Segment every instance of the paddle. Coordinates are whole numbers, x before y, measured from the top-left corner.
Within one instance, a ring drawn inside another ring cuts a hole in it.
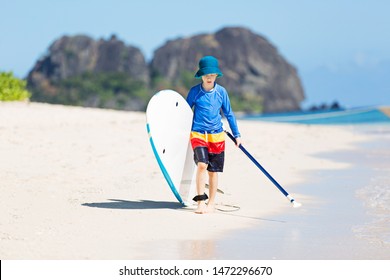
[[[299,207],[303,205],[302,204],[297,202],[293,197],[289,195],[285,189],[266,171],[256,159],[244,148],[242,144],[240,144],[239,147],[258,168],[266,175],[283,194],[293,205],[294,209]],[[233,135],[229,132],[225,130],[225,132],[231,140],[235,143],[237,143],[236,140]]]

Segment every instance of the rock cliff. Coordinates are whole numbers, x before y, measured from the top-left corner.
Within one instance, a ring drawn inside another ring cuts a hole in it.
[[[147,82],[149,78],[148,71],[148,67],[141,51],[134,47],[125,45],[123,41],[117,39],[114,34],[109,40],[96,40],[84,35],[78,35],[76,36],[64,36],[57,40],[49,47],[48,54],[38,61],[28,75],[28,80],[29,84],[34,86],[39,85],[41,80],[48,80],[53,81],[62,80],[88,72],[96,73],[103,72],[122,72],[131,76],[135,79]]]
[[[162,76],[173,83],[180,75],[184,71],[196,73],[198,60],[205,55],[213,55],[219,59],[221,69],[224,75],[218,82],[228,90],[233,100],[247,101],[247,109],[252,109],[253,103],[262,104],[264,112],[291,111],[300,109],[300,103],[304,98],[304,93],[296,69],[290,64],[278,53],[277,49],[261,36],[253,33],[249,30],[244,28],[224,28],[214,34],[205,34],[168,41],[165,45],[156,50],[151,65],[152,71]]]
[[[143,55],[139,49],[132,46],[126,46],[124,42],[117,39],[114,35],[108,40],[96,40],[84,35],[64,36],[54,42],[50,47],[46,55],[37,62],[27,77],[28,87],[33,93],[31,100],[36,101],[93,107],[97,107],[130,110],[143,110],[147,103],[148,97],[146,93],[149,81],[149,71]]]
[[[144,110],[148,99],[158,88],[156,80],[164,81],[163,87],[174,88],[185,96],[190,86],[198,82],[192,77],[197,70],[199,59],[205,55],[212,55],[218,58],[224,76],[217,81],[229,91],[234,109],[251,112],[258,111],[271,112],[299,110],[304,94],[296,69],[279,54],[276,48],[263,37],[245,28],[231,27],[222,29],[212,34],[203,34],[168,41],[156,50],[150,64],[146,63],[143,55],[139,49],[125,44],[114,36],[107,40],[95,40],[85,35],[71,36],[64,36],[54,42],[49,48],[47,54],[38,61],[30,72],[27,78],[29,88],[33,90],[33,100],[76,105],[114,108],[132,110]],[[108,84],[114,84],[103,91],[96,88]],[[94,88],[86,84],[88,79],[94,84]],[[109,82],[115,79],[120,82],[115,83]],[[80,85],[80,80],[85,83]],[[78,85],[82,89],[76,89]]]

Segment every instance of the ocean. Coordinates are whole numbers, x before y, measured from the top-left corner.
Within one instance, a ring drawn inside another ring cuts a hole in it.
[[[348,109],[331,110],[311,111],[280,113],[271,114],[251,115],[245,115],[241,116],[241,119],[261,121],[296,123],[308,124],[329,125],[373,124],[374,123],[390,123],[390,107],[386,107],[368,107]]]
[[[356,191],[356,195],[363,203],[371,219],[364,224],[355,226],[354,231],[357,236],[368,240],[373,243],[390,245],[390,123],[385,124],[366,125],[356,128],[373,137],[372,141],[364,143],[358,151],[359,157],[363,160],[358,164],[367,169],[368,176],[366,185]]]
[[[296,122],[313,125],[344,125],[348,129],[370,136],[368,141],[358,144],[357,149],[326,153],[316,156],[350,164],[351,168],[339,170],[319,170],[308,174],[307,182],[297,187],[296,192],[317,198],[322,202],[305,204],[300,210],[292,209],[288,212],[270,218],[266,227],[262,226],[249,230],[243,230],[235,233],[223,240],[218,244],[224,256],[229,259],[365,259],[390,259],[390,116],[378,108],[349,112],[329,112],[317,113],[310,116],[306,114],[287,114],[270,117],[252,116],[248,119],[259,121],[271,121]],[[232,246],[234,240],[247,240],[238,246]]]

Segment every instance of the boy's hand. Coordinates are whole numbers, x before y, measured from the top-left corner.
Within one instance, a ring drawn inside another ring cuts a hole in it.
[[[236,145],[238,148],[241,144],[241,137],[236,137],[238,138],[235,138]]]

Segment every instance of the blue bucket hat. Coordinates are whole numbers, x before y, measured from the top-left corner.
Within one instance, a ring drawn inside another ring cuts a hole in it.
[[[223,75],[218,66],[218,61],[215,57],[211,56],[206,56],[202,58],[201,58],[199,62],[199,69],[195,75],[195,78],[199,78],[198,79],[205,75],[210,74],[215,74],[219,75],[216,77],[222,77]]]

